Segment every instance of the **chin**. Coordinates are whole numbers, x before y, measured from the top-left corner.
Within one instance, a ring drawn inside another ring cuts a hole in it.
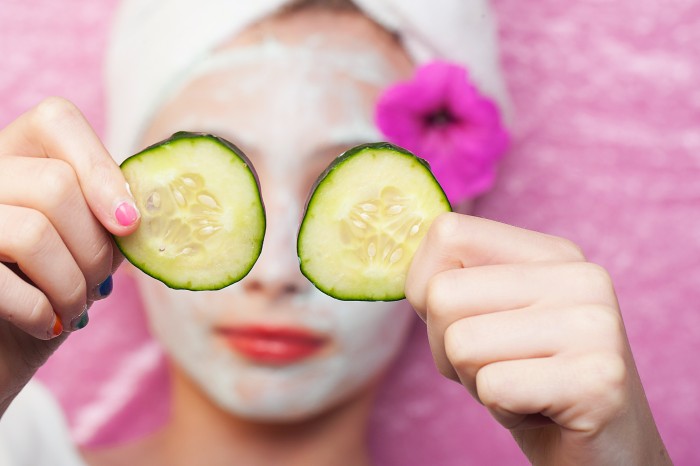
[[[294,402],[280,404],[276,403],[241,406],[237,404],[233,406],[229,403],[219,403],[220,408],[237,418],[253,423],[283,425],[297,424],[309,422],[341,409],[365,398],[370,399],[373,391],[369,386],[364,389],[348,394],[344,397],[337,399],[316,400],[316,402],[301,406],[290,407]]]
[[[253,366],[233,368],[219,373],[218,383],[212,383],[212,377],[200,377],[198,385],[204,390],[210,399],[224,411],[238,418],[258,423],[275,424],[291,424],[309,421],[361,400],[371,398],[382,370],[360,372],[343,370],[347,368],[340,359],[331,357],[287,367]]]
[[[302,410],[272,410],[261,408],[251,407],[243,411],[239,410],[229,409],[226,411],[238,418],[252,423],[284,425],[304,423],[321,416],[332,409],[332,407],[322,406],[317,406]]]

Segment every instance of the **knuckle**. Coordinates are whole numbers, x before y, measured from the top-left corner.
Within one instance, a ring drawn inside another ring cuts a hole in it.
[[[448,359],[455,367],[460,366],[465,357],[465,350],[463,347],[463,342],[460,335],[456,329],[456,325],[452,324],[446,329],[444,335],[444,340],[445,352]]]
[[[76,174],[72,167],[67,163],[63,161],[55,159],[47,159],[44,167],[38,175],[41,184],[50,195],[43,197],[52,205],[59,205],[69,199],[74,198],[79,191],[78,179]]]
[[[439,274],[431,277],[428,281],[426,288],[426,318],[431,320],[435,317],[439,315],[439,312],[442,308],[442,278]]]
[[[573,329],[578,333],[591,336],[595,341],[608,343],[617,340],[623,331],[623,325],[621,317],[616,309],[601,305],[589,305],[574,308],[570,310]]]
[[[34,109],[32,116],[33,124],[38,128],[44,128],[45,126],[68,120],[73,119],[79,116],[80,112],[76,106],[70,101],[61,97],[54,96],[43,99]]]
[[[582,360],[580,367],[580,373],[588,375],[584,384],[584,391],[583,396],[587,399],[596,401],[602,408],[607,407],[611,408],[619,406],[623,399],[623,394],[627,383],[628,373],[624,359],[621,355],[612,353],[599,353],[589,355]]]
[[[612,281],[610,276],[606,269],[597,264],[589,262],[582,262],[584,263],[577,264],[579,279],[583,279],[587,283],[593,286],[606,288],[611,286]]]
[[[476,388],[479,399],[484,406],[492,410],[498,410],[504,408],[505,393],[504,388],[495,374],[491,366],[486,366],[476,373]]]
[[[596,306],[591,319],[595,322],[598,335],[600,339],[608,344],[613,343],[617,345],[615,347],[622,346],[622,341],[624,333],[624,324],[621,316],[616,309],[604,306]]]
[[[583,298],[591,302],[599,302],[608,305],[615,306],[617,301],[615,296],[615,292],[611,276],[606,269],[599,265],[589,262],[578,262],[569,265],[572,267],[572,280],[576,283],[580,290]]]
[[[585,255],[579,245],[568,239],[560,237],[552,236],[552,245],[551,247],[554,254],[558,259],[565,261],[571,261],[576,262],[585,260]]]
[[[578,356],[576,359],[569,361],[573,384],[572,389],[568,394],[572,407],[570,411],[571,420],[573,429],[595,435],[600,432],[625,409],[628,404],[628,379],[630,374],[623,353],[602,351]]]
[[[477,337],[478,333],[473,330],[473,326],[468,319],[463,319],[447,327],[444,336],[445,351],[449,361],[459,372],[463,371],[468,374],[472,374],[472,367],[480,360]]]
[[[434,219],[429,229],[427,234],[429,242],[440,247],[448,245],[457,234],[459,230],[460,218],[460,214],[449,212],[440,215]]]
[[[42,254],[49,245],[53,236],[53,228],[47,217],[37,211],[32,210],[28,210],[23,216],[17,227],[17,233],[14,238],[16,242],[15,245],[20,254],[27,257],[31,257]]]
[[[442,321],[450,311],[449,298],[452,294],[451,292],[454,288],[454,281],[449,270],[432,276],[428,281],[426,288],[426,312],[428,320],[435,321]]]

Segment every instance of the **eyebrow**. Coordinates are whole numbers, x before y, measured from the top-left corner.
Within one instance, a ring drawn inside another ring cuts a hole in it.
[[[351,137],[346,140],[341,139],[327,144],[322,143],[318,147],[314,148],[310,151],[310,159],[322,159],[327,157],[332,152],[336,157],[353,147],[358,145],[367,143],[371,141],[357,137]],[[221,136],[228,140],[241,149],[245,153],[260,153],[261,149],[249,139],[240,137],[230,130],[221,131]]]
[[[309,154],[311,160],[326,159],[331,152],[336,158],[346,151],[358,145],[378,141],[377,137],[368,132],[362,131],[349,131],[345,134],[331,135],[332,142],[323,142],[317,147],[312,149]],[[223,128],[215,129],[213,128],[209,131],[218,135],[229,141],[235,145],[249,157],[253,154],[260,154],[263,150],[250,139],[235,133],[231,128]],[[366,132],[366,137],[362,135]]]

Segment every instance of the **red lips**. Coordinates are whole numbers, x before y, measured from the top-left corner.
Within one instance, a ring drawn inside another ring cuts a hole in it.
[[[256,363],[275,365],[282,365],[294,363],[310,357],[319,352],[326,344],[328,339],[313,333],[305,329],[286,327],[248,326],[240,327],[219,328],[217,333],[224,338],[227,345],[244,357]]]

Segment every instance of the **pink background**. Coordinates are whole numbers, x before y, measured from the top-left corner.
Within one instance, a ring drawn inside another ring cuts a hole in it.
[[[696,442],[700,429],[700,262],[700,0],[626,0],[589,2],[494,0],[501,24],[504,67],[516,110],[513,150],[505,161],[497,188],[477,205],[479,215],[567,237],[581,244],[590,259],[607,267],[615,281],[633,350],[658,424],[676,465],[700,464]],[[139,307],[130,295],[132,284],[125,274],[116,276],[114,297],[92,308],[89,328],[71,337],[41,373],[65,407],[78,441],[96,446],[123,440],[154,429],[166,414],[166,376],[158,348],[148,338]],[[62,95],[76,102],[100,134],[104,129],[100,60],[115,0],[1,0],[0,15],[0,127],[48,95]],[[458,385],[440,378],[433,367],[421,326],[417,324],[412,340],[384,386],[373,421],[371,442],[379,465],[526,464],[510,437]]]

